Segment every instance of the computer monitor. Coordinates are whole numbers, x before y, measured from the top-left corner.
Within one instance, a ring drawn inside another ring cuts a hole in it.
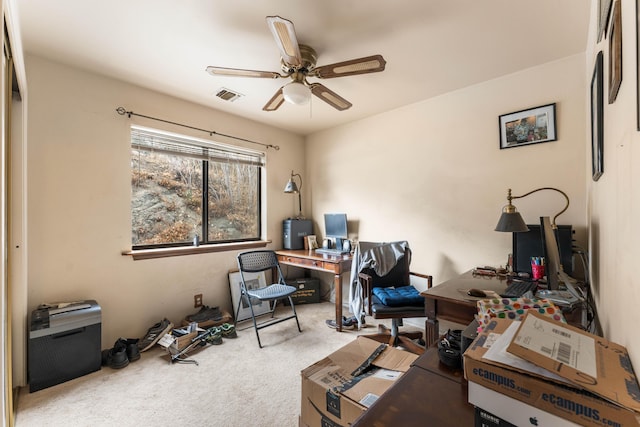
[[[512,248],[513,262],[512,266],[515,273],[526,273],[531,274],[531,257],[544,257],[542,233],[540,224],[527,224],[529,232],[516,232],[512,233]],[[573,274],[573,229],[571,225],[558,225],[556,231],[556,239],[559,246],[560,258],[563,269],[569,275]]]
[[[559,290],[559,274],[563,269],[560,260],[560,254],[554,229],[551,227],[550,217],[540,217],[541,228],[542,232],[541,234],[543,242],[545,265],[545,272],[547,279],[547,286],[548,290]]]
[[[584,301],[582,295],[576,291],[574,284],[576,280],[568,275],[564,270],[560,261],[560,256],[555,231],[551,225],[549,217],[540,217],[545,254],[545,271],[547,278],[547,289],[551,291],[559,291],[561,283],[571,295],[578,301]]]
[[[345,213],[330,213],[324,214],[325,232],[327,238],[335,239],[335,243],[334,247],[337,249],[343,249],[343,240],[348,238],[347,225],[347,218]]]

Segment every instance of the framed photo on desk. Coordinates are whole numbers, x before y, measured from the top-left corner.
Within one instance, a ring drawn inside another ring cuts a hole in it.
[[[305,237],[305,249],[312,250],[317,249],[318,245],[316,235],[308,235],[306,236]]]

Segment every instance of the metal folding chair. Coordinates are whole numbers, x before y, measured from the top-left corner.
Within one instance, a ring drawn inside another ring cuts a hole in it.
[[[239,299],[235,317],[236,324],[243,301],[247,302],[250,309],[251,315],[259,346],[261,349],[262,346],[259,334],[259,330],[290,319],[295,319],[299,332],[302,332],[291,296],[296,290],[296,288],[286,284],[275,252],[268,250],[259,250],[240,253],[237,258],[238,266],[241,278],[241,294]],[[261,272],[268,270],[272,270],[272,281],[274,283],[264,287],[253,289],[248,289],[245,279],[245,273],[252,273]],[[253,308],[252,299],[266,302],[273,305],[270,309],[272,320],[258,324],[256,318]],[[277,304],[277,300],[288,298],[291,309],[291,314],[283,318],[274,319],[274,315]]]

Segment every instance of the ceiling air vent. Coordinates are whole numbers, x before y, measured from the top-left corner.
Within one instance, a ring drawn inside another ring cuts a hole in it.
[[[235,92],[225,88],[221,88],[216,94],[217,97],[223,100],[228,101],[234,101],[238,99],[243,96],[243,95],[237,92]]]

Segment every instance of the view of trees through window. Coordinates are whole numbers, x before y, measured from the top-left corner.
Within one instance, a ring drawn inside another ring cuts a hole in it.
[[[260,167],[231,161],[227,162],[196,159],[173,154],[136,149],[132,149],[132,243],[133,247],[164,246],[191,244],[197,234],[201,243],[215,243],[258,239],[260,234],[259,194],[260,182]],[[207,205],[203,206],[203,192],[207,197]],[[203,219],[206,226],[203,234]]]

